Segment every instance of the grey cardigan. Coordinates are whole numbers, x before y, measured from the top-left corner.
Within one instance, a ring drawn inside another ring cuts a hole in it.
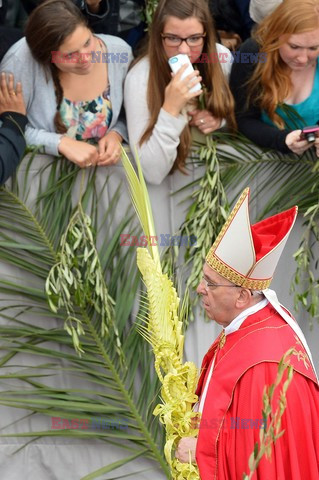
[[[24,37],[22,39],[12,46],[3,59],[0,65],[0,71],[14,74],[15,81],[21,81],[26,104],[29,123],[26,128],[25,134],[28,145],[44,146],[45,153],[59,156],[58,147],[61,135],[55,133],[54,118],[56,111],[56,100],[53,80],[50,73],[46,72],[42,66],[34,59]],[[109,130],[117,131],[127,142],[127,133],[123,107],[123,86],[125,77],[132,58],[131,48],[126,42],[115,36],[101,34],[97,35],[107,46],[108,54],[108,73],[113,114]]]

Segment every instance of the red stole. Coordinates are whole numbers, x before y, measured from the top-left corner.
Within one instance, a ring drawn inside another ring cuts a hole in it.
[[[225,415],[230,407],[237,382],[247,370],[257,364],[264,362],[279,363],[280,359],[293,346],[301,355],[291,355],[290,361],[294,369],[317,384],[316,378],[307,355],[303,347],[295,333],[269,303],[265,308],[248,317],[237,331],[230,334],[226,337],[226,342],[222,348],[219,347],[219,337],[214,343],[203,359],[202,370],[196,393],[200,395],[203,390],[207,373],[212,360],[216,352],[214,370],[210,381],[202,414],[196,452],[196,459],[199,467],[201,478],[205,480],[212,480],[217,478],[218,446],[218,441]]]

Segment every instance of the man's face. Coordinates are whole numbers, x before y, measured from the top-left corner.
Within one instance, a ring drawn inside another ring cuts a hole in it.
[[[203,278],[197,288],[197,293],[202,296],[202,304],[209,318],[215,321],[220,325],[224,327],[230,324],[233,319],[237,316],[238,312],[236,308],[236,301],[240,293],[240,287],[236,288],[233,284],[216,272],[205,263],[203,270]],[[205,280],[210,283],[226,285],[217,287],[211,286],[206,287]]]

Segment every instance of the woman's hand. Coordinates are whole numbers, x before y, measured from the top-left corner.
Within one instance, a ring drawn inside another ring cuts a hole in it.
[[[197,438],[193,437],[183,437],[179,442],[177,446],[177,448],[175,452],[175,456],[179,461],[183,463],[188,463],[191,459],[191,463],[196,463],[195,455],[197,443]]]
[[[90,144],[83,141],[78,141],[67,136],[63,136],[58,147],[59,153],[60,153],[69,160],[77,165],[82,168],[93,166],[97,164],[99,156],[97,148],[93,145]]]
[[[181,111],[192,98],[198,97],[202,93],[201,89],[196,92],[190,92],[191,88],[200,82],[203,78],[199,76],[199,71],[195,70],[195,71],[188,75],[182,80],[182,76],[183,72],[187,69],[187,65],[185,63],[180,69],[172,78],[168,85],[166,86],[163,107],[164,110],[174,116],[178,116],[181,112]]]
[[[295,130],[291,132],[286,136],[285,142],[289,149],[294,153],[298,155],[302,155],[303,153],[314,145],[314,143],[309,143],[306,139],[302,139],[301,136],[301,130]]]
[[[119,160],[121,156],[121,144],[123,139],[120,134],[112,130],[99,140],[98,145],[98,150],[99,154],[98,158],[97,165],[101,166],[110,165],[116,164]]]
[[[8,75],[8,80],[6,74],[2,71],[0,81],[0,114],[7,112],[13,112],[20,113],[24,115],[26,114],[26,109],[23,97],[22,90],[22,86],[20,82],[18,82],[15,90],[14,85],[14,76],[11,74]]]
[[[203,134],[207,134],[211,133],[216,130],[221,126],[222,119],[214,117],[210,111],[206,110],[200,110],[196,109],[196,110],[186,112],[192,117],[189,123],[192,126],[196,126]]]

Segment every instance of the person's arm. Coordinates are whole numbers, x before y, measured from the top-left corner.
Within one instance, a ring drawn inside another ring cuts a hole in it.
[[[177,155],[177,148],[180,142],[180,136],[187,123],[187,117],[181,114],[175,115],[161,108],[155,125],[149,139],[140,146],[139,142],[148,124],[150,118],[150,114],[147,103],[147,88],[149,69],[147,59],[143,59],[128,74],[125,82],[124,97],[130,148],[133,155],[137,154],[140,160],[145,178],[150,184],[160,184],[169,173],[173,165]]]
[[[111,131],[115,132],[121,136],[124,141],[128,142],[128,137],[126,121],[124,106],[122,105],[121,109],[116,122],[110,129],[109,131]]]
[[[56,101],[53,82],[51,77],[45,73],[44,69],[34,60],[24,38],[12,46],[3,59],[0,66],[1,71],[13,74],[16,81],[23,82],[23,94],[27,111],[29,122],[26,127],[25,133],[26,139],[28,145],[43,146],[46,154],[59,155],[58,146],[62,135],[55,132],[54,119],[56,111]]]
[[[98,14],[103,15],[107,13],[107,9],[108,5],[106,0],[85,0],[84,5],[85,3],[85,11],[90,15],[94,14],[94,15]]]
[[[26,145],[23,133],[27,122],[25,106],[22,91],[21,83],[18,83],[16,89],[14,87],[14,79],[11,74],[8,78],[2,72],[0,80],[0,120],[2,123],[0,130],[0,186],[13,174],[19,163],[23,155]]]
[[[198,128],[203,134],[207,135],[222,127],[226,126],[226,120],[222,118],[218,118],[215,116],[213,111],[203,110],[198,108],[191,111],[188,111],[188,113],[191,117],[189,124]],[[217,42],[216,47],[218,56],[218,60],[225,78],[228,83],[232,65],[232,55],[229,49],[222,45]]]
[[[230,85],[235,101],[235,111],[238,128],[239,131],[256,144],[261,147],[273,149],[277,150],[283,153],[289,153],[291,151],[286,144],[286,138],[290,130],[281,130],[277,127],[266,124],[261,117],[261,110],[251,102],[247,106],[247,100],[249,91],[247,82],[253,73],[256,64],[252,62],[253,55],[258,55],[258,48],[256,43],[250,39],[245,42],[235,56],[230,77]],[[258,61],[263,58],[259,54]]]
[[[30,123],[28,123],[25,130],[25,133],[27,144],[31,146],[43,147],[43,153],[50,155],[56,156],[60,156],[59,150],[59,146],[61,139],[62,135],[57,133],[48,131],[44,129],[32,127]]]
[[[119,6],[119,2],[112,0],[77,0],[77,4],[81,3],[80,4],[82,12],[87,19],[89,27],[96,33],[106,33],[116,35],[118,30]]]
[[[0,120],[3,121],[0,131],[0,186],[13,174],[22,158],[26,145],[25,139],[23,134],[27,121],[27,117],[24,115],[12,112],[7,112],[0,116]]]
[[[108,132],[116,132],[126,142],[128,142],[128,136],[126,122],[125,112],[123,104],[124,90],[124,82],[130,65],[133,59],[132,50],[130,46],[122,39],[114,37],[101,36],[100,38],[104,41],[107,48],[112,56],[113,52],[120,61],[108,63],[108,77],[110,88],[110,97],[113,111],[111,124]]]
[[[221,68],[226,79],[229,83],[229,79],[232,67],[233,61],[233,56],[230,50],[222,44],[216,43],[216,49],[218,56],[218,60],[220,64]]]

